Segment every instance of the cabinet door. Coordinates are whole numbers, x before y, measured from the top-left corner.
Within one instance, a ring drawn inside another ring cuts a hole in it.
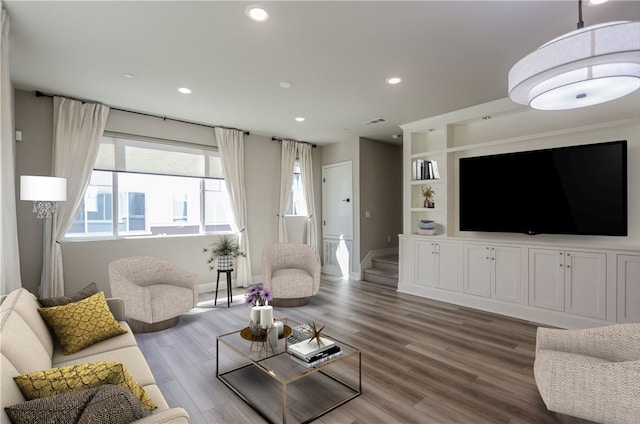
[[[622,323],[627,323],[631,322],[636,323],[640,322],[640,255],[617,255],[617,322]]]
[[[436,276],[434,255],[435,247],[435,243],[432,242],[416,241],[415,246],[415,285],[432,287],[435,286],[435,274]]]
[[[458,291],[458,246],[456,243],[438,242],[435,247],[435,259],[437,264],[436,287],[447,290]]]
[[[464,282],[463,287],[463,291],[468,294],[478,295],[480,296],[489,297],[491,293],[491,250],[489,246],[470,244],[464,244],[463,277]]]
[[[564,311],[564,251],[548,249],[529,249],[529,276],[528,280],[529,288],[529,292],[528,305],[560,311]]]
[[[565,255],[565,312],[601,319],[606,319],[606,255],[603,253],[591,253],[587,252],[567,251]]]
[[[491,274],[491,297],[506,301],[520,303],[521,301],[521,249],[516,247],[495,246],[490,248]]]

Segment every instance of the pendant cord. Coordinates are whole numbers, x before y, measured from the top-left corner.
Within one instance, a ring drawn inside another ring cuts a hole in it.
[[[584,24],[582,14],[582,0],[578,0],[578,18],[577,29],[580,29],[584,27]]]

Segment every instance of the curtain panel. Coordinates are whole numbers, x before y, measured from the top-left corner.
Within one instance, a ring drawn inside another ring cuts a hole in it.
[[[315,194],[313,180],[312,145],[305,143],[298,143],[298,154],[300,163],[302,183],[307,210],[306,243],[314,249],[317,259],[319,260],[316,213],[315,202]]]
[[[280,199],[278,217],[278,223],[279,243],[288,242],[288,237],[285,217],[291,200],[293,175],[295,166],[295,161],[297,153],[297,142],[290,140],[282,140],[281,151],[281,172],[280,195]]]
[[[47,223],[43,256],[43,268],[41,282],[41,296],[46,297],[56,297],[64,295],[64,283],[62,253],[59,243],[72,223],[84,197],[97,155],[109,111],[107,106],[82,102],[61,97],[54,97],[53,161],[53,176],[67,178],[67,202],[59,202],[57,211]]]
[[[9,17],[1,1],[0,3],[0,271],[0,294],[5,294],[21,286],[20,263],[18,245],[16,207],[15,178],[15,166],[14,162],[15,154],[13,136],[12,89],[10,78],[9,59]]]
[[[246,256],[237,256],[236,282],[245,287],[251,284],[251,276],[249,242],[249,233],[247,227],[248,221],[247,217],[246,196],[244,177],[244,144],[242,131],[215,127],[215,136],[221,159],[223,175],[226,183],[232,206],[232,212],[238,236],[238,244]]]

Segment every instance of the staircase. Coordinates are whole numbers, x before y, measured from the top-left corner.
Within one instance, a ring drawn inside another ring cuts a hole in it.
[[[397,288],[398,282],[398,255],[390,255],[388,256],[383,256],[372,259],[372,267],[363,270],[363,280],[365,281],[383,284]]]

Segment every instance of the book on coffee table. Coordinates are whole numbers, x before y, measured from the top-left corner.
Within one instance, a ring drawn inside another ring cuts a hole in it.
[[[287,350],[290,353],[303,360],[307,360],[312,357],[322,352],[335,346],[335,342],[332,340],[322,337],[320,337],[321,342],[319,345],[315,339],[306,339],[297,343],[288,345]]]
[[[330,361],[340,356],[342,352],[339,346],[334,344],[333,346],[306,359],[302,359],[294,355],[290,355],[290,358],[301,365],[307,368],[311,368]]]

